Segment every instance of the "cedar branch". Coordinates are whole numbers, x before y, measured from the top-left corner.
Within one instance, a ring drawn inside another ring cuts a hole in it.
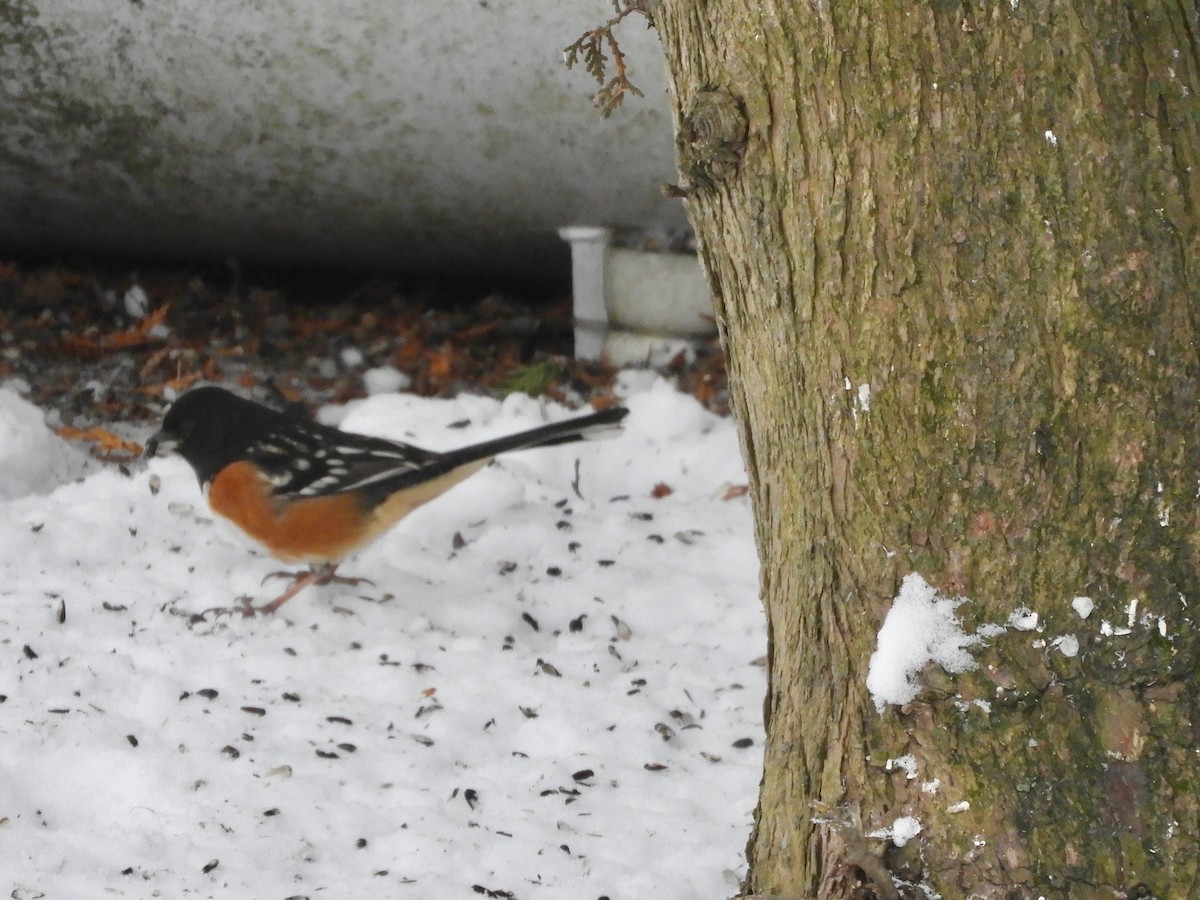
[[[602,25],[587,31],[577,40],[564,49],[564,63],[569,70],[581,61],[585,69],[601,86],[593,96],[593,105],[607,118],[622,102],[626,93],[641,97],[644,93],[630,81],[626,58],[613,31],[616,26],[632,13],[637,12],[645,17],[650,28],[655,24],[650,9],[650,0],[614,0],[615,15]],[[612,59],[613,77],[608,77],[608,63]]]

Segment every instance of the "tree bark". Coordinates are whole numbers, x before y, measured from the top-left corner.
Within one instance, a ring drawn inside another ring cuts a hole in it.
[[[681,183],[715,298],[751,480],[770,642],[764,779],[749,854],[748,893],[826,897],[1196,896],[1200,891],[1200,695],[1194,683],[1200,652],[1193,612],[1200,601],[1197,283],[1200,225],[1200,16],[1194,3],[1093,0],[882,4],[849,0],[662,0],[654,7],[676,109]],[[879,628],[905,575],[916,572],[946,596],[970,598],[957,609],[967,633],[994,623],[974,652],[979,667],[957,675],[927,666],[916,700],[878,712],[864,681]],[[909,843],[871,836],[907,815],[922,828]],[[1071,601],[1086,595],[1096,610],[1083,620]],[[916,776],[888,761],[912,755]]]

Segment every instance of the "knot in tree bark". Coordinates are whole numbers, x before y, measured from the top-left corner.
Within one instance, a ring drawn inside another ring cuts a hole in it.
[[[697,93],[684,117],[678,140],[680,169],[692,188],[710,188],[737,173],[745,148],[748,132],[748,121],[742,101],[728,92],[716,90],[708,90]]]

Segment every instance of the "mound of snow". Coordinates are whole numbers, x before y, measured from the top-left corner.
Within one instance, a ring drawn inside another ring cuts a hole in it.
[[[47,494],[60,485],[80,477],[87,470],[87,456],[57,436],[46,426],[44,413],[11,389],[0,387],[0,493],[0,500],[10,500],[35,494]]]

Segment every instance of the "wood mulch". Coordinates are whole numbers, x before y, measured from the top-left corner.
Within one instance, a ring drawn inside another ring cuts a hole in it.
[[[159,418],[170,397],[200,381],[230,383],[264,402],[309,407],[367,396],[362,374],[373,367],[391,366],[412,380],[406,390],[430,397],[469,392],[500,396],[516,390],[601,407],[612,403],[616,369],[606,364],[573,360],[570,302],[533,303],[505,294],[446,298],[426,289],[406,289],[393,280],[333,278],[307,284],[295,279],[256,284],[231,270],[158,266],[133,272],[104,265],[39,265],[0,260],[0,380],[51,413],[51,421],[63,436],[89,442],[99,457],[120,460],[141,450],[131,438]],[[715,340],[699,348],[694,359],[679,355],[661,370],[713,412],[729,412],[724,358]]]

